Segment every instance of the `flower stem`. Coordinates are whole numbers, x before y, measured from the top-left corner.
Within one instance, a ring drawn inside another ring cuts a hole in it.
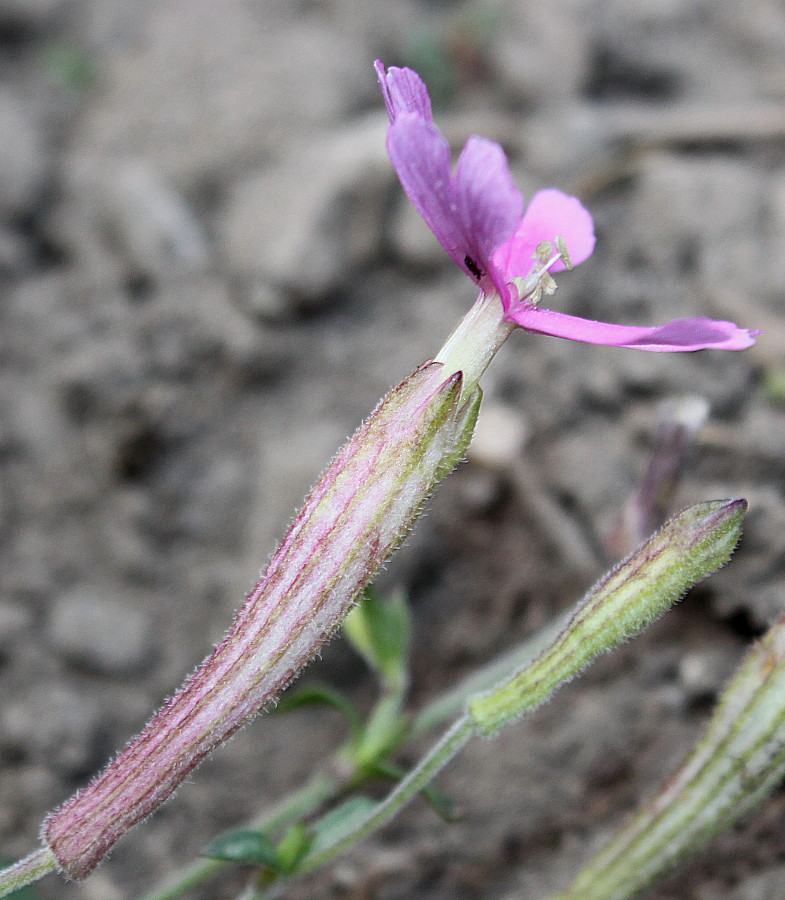
[[[456,708],[467,710],[391,793],[358,822],[354,822],[311,851],[297,868],[298,875],[315,869],[390,820],[406,803],[422,790],[474,735],[493,733],[505,723],[536,707],[560,686],[575,677],[598,654],[634,636],[682,595],[688,586],[726,562],[738,540],[745,501],[716,501],[697,505],[670,520],[665,527],[604,578],[589,593],[569,620],[552,626],[466,682],[416,719],[414,729],[418,733],[439,719],[454,714]],[[144,900],[174,900],[178,893],[158,893]]]
[[[443,364],[445,377],[457,372],[463,373],[462,397],[468,397],[476,387],[480,378],[501,346],[515,328],[515,324],[505,320],[502,306],[498,295],[481,293],[473,306],[460,322],[436,356],[435,361]]]
[[[306,857],[298,871],[299,874],[311,871],[340,854],[343,850],[367,836],[390,820],[435,777],[444,766],[449,763],[477,732],[477,728],[469,716],[465,715],[459,718],[418,764],[374,810],[368,817],[345,834],[339,836],[330,844],[311,856]]]
[[[540,631],[468,677],[457,687],[436,698],[415,715],[408,737],[413,738],[447,722],[459,715],[472,695],[487,689],[527,664],[549,644],[564,626],[565,616],[560,616]],[[249,830],[262,829],[270,831],[288,826],[296,820],[312,814],[326,802],[341,794],[353,776],[349,774],[345,778],[332,774],[335,767],[328,761],[323,770],[313,776],[303,787],[284,798],[271,809],[262,812],[238,827]],[[203,884],[235,864],[217,860],[201,860],[184,868],[161,886],[142,896],[138,900],[177,900],[190,890]],[[338,761],[343,758],[343,748],[334,755],[333,760]]]
[[[276,830],[285,827],[304,816],[308,815],[341,792],[348,780],[324,771],[316,774],[298,790],[283,799],[271,809],[266,811],[250,820],[245,827],[251,830]],[[229,868],[234,863],[212,859],[203,859],[186,867],[157,889],[143,896],[140,900],[176,900],[193,888],[200,886],[210,879]]]
[[[0,873],[0,897],[4,897],[25,886],[33,883],[48,874],[57,870],[57,863],[54,855],[49,849],[41,849],[34,852],[14,865]]]

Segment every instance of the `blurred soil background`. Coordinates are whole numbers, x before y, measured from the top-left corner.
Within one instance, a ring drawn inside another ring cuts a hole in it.
[[[547,707],[490,742],[475,742],[438,780],[464,817],[447,826],[421,801],[333,866],[284,892],[287,898],[538,900],[565,883],[590,852],[681,758],[748,643],[785,607],[785,160],[785,4],[771,0],[595,0],[432,2],[418,0],[1,0],[0,22],[0,852],[13,859],[35,848],[39,821],[127,741],[218,640],[304,494],[330,456],[387,388],[436,351],[475,294],[404,200],[384,151],[386,118],[372,71],[373,58],[417,67],[432,89],[439,123],[456,148],[473,132],[502,142],[524,195],[551,185],[579,194],[595,216],[599,243],[591,261],[562,277],[553,304],[562,311],[624,323],[655,324],[672,317],[706,315],[765,330],[757,347],[742,354],[663,355],[590,347],[524,334],[514,334],[485,378],[485,408],[476,450],[439,491],[415,534],[384,575],[382,586],[406,588],[415,612],[412,705],[421,705],[570,606],[613,560],[605,548],[620,512],[646,467],[664,402],[695,394],[711,406],[672,506],[741,495],[752,503],[744,542],[733,563],[642,637],[598,664]],[[130,900],[197,855],[207,840],[298,786],[343,739],[335,714],[305,711],[259,719],[197,771],[172,802],[118,845],[110,860],[81,887],[50,877],[37,888],[41,899]],[[658,900],[775,900],[785,879],[785,794],[781,793],[650,895]],[[373,682],[344,641],[334,640],[304,678],[337,686],[368,707]],[[244,880],[236,872],[193,897],[236,898]],[[409,765],[426,743],[399,756]]]

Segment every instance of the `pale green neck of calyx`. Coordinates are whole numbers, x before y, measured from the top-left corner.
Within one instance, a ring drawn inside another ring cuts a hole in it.
[[[504,313],[498,294],[480,294],[474,305],[464,317],[447,340],[435,358],[435,362],[444,364],[446,377],[459,371],[463,373],[463,383],[462,394],[466,396],[473,391],[482,375],[501,346],[516,326],[512,323],[504,319]]]

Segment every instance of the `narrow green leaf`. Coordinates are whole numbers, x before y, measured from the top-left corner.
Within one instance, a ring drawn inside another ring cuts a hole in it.
[[[383,696],[364,725],[359,737],[352,750],[352,759],[357,769],[362,770],[387,758],[394,750],[398,748],[407,735],[408,727],[407,718],[400,712],[400,700],[395,696]]]
[[[383,601],[372,589],[367,589],[363,597],[344,622],[344,632],[354,648],[362,657],[368,666],[379,673],[386,682],[397,684],[404,675],[410,640],[410,615],[404,595],[396,591]]]
[[[343,693],[328,686],[313,686],[284,695],[274,710],[275,714],[288,712],[305,706],[316,705],[327,705],[338,711],[346,718],[350,731],[351,738],[355,741],[359,739],[363,728],[361,720],[353,704]]]
[[[396,782],[401,780],[404,775],[404,771],[397,765],[389,761],[385,762],[380,761],[367,767],[366,774],[370,777],[376,777],[390,780]]]
[[[506,722],[545,701],[557,687],[579,674],[596,656],[611,649],[637,634],[682,597],[688,588],[727,562],[739,540],[746,500],[708,502],[696,505],[669,520],[662,529],[607,575],[589,592],[554,643],[527,667],[493,690],[469,701],[469,716],[484,734],[493,734]]]
[[[274,869],[278,868],[278,854],[275,847],[265,833],[261,831],[245,830],[235,830],[221,835],[209,843],[201,855],[211,858],[224,861],[267,866]]]
[[[456,811],[454,805],[441,790],[431,784],[425,787],[420,791],[421,795],[441,819],[447,823],[452,823],[459,820],[459,816]],[[366,771],[369,776],[375,776],[388,779],[397,782],[403,779],[405,772],[399,767],[393,763],[389,762],[380,762],[370,767]]]
[[[344,835],[352,831],[357,824],[365,819],[376,806],[376,801],[366,795],[360,794],[347,799],[322,817],[313,826],[313,841],[310,847],[310,853],[318,853],[325,847],[333,845]]]
[[[283,874],[290,875],[297,871],[298,865],[308,852],[312,844],[312,838],[306,826],[301,823],[297,823],[288,829],[276,848],[277,858],[277,870]]]
[[[462,818],[456,808],[455,804],[435,785],[432,784],[422,789],[421,795],[432,808],[437,815],[446,823],[451,824],[457,822]]]

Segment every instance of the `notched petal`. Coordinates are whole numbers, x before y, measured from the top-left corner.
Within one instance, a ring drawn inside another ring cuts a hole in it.
[[[429,122],[432,120],[431,102],[425,85],[419,75],[409,68],[390,67],[386,73],[383,63],[377,59],[374,65],[380,87],[391,122],[394,122],[400,113],[412,113]]]

